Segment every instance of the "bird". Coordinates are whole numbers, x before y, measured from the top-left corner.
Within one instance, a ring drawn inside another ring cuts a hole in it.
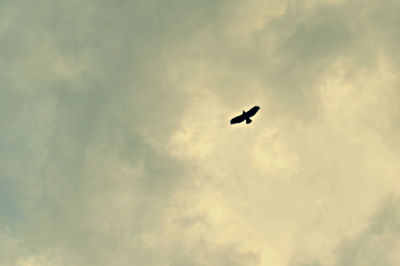
[[[230,124],[235,124],[240,123],[244,121],[246,121],[246,124],[249,124],[253,121],[249,118],[256,114],[260,108],[259,106],[254,106],[254,107],[250,109],[250,110],[246,112],[243,109],[243,113],[241,115],[237,116],[232,119],[231,118]]]

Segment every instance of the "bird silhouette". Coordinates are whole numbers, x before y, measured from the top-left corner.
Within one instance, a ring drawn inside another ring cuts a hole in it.
[[[246,121],[246,124],[249,124],[253,121],[249,118],[256,114],[260,108],[259,106],[254,106],[254,107],[250,109],[250,110],[246,112],[243,109],[243,113],[241,115],[237,116],[232,119],[231,119],[230,123],[233,124],[242,123],[240,122]]]

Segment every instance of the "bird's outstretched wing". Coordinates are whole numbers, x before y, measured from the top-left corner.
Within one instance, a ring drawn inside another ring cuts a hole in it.
[[[236,117],[235,117],[232,119],[231,119],[230,123],[233,124],[239,123],[243,122],[246,118],[244,115],[240,115]]]
[[[258,111],[260,108],[259,106],[254,106],[254,107],[250,109],[250,110],[246,112],[247,116],[250,117],[254,116]]]

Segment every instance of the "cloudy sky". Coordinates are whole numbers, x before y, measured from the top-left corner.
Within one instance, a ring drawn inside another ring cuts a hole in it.
[[[392,0],[123,0],[2,0],[0,7],[0,265],[37,266],[194,266],[199,265],[222,266],[353,266],[400,265],[400,54],[400,2]],[[251,125],[229,126],[229,118],[255,105],[262,106]]]

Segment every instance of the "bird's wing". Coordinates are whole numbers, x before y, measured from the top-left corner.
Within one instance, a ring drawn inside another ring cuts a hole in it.
[[[255,106],[252,108],[247,112],[245,113],[249,116],[247,117],[251,117],[253,116],[257,113],[260,108],[259,106]]]
[[[246,118],[242,115],[240,115],[236,117],[232,119],[231,119],[230,123],[233,124],[239,123],[243,122]]]

